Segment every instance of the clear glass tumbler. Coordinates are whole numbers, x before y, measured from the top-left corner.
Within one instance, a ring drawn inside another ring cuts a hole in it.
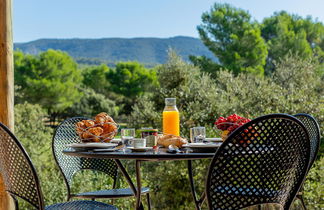
[[[206,135],[206,131],[205,127],[194,127],[190,129],[190,139],[191,143],[201,143],[205,141]]]
[[[122,129],[121,130],[121,136],[122,144],[124,145],[123,150],[124,152],[126,149],[128,145],[129,147],[132,143],[132,141],[135,137],[135,129],[133,128],[124,128]]]

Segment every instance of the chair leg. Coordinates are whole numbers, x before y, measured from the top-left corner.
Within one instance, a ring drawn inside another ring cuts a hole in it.
[[[305,210],[307,210],[303,197],[304,196],[299,196],[299,200],[300,200],[304,209]]]
[[[147,196],[147,200],[148,210],[151,210],[151,203],[149,193],[147,193],[146,196]]]

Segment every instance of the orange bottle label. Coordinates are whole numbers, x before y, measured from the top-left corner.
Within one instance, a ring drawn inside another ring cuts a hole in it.
[[[179,112],[177,111],[163,111],[163,133],[166,134],[171,134],[179,136],[180,134],[180,119]]]

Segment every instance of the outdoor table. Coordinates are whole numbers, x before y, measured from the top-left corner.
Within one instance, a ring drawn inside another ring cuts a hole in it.
[[[135,152],[125,152],[121,151],[111,152],[95,152],[90,150],[88,151],[77,151],[73,149],[65,149],[63,152],[64,154],[72,156],[76,156],[88,158],[99,158],[114,159],[129,185],[136,196],[136,209],[143,209],[143,205],[141,203],[141,176],[140,167],[142,161],[155,161],[178,160],[187,160],[188,166],[188,172],[191,190],[193,197],[195,203],[196,209],[200,209],[200,205],[201,205],[204,199],[204,193],[198,200],[196,194],[193,177],[192,168],[192,160],[203,159],[210,159],[214,156],[215,152],[210,152],[206,153],[202,152],[188,152],[186,149],[184,153],[167,153],[165,148],[161,148],[157,151]],[[135,168],[136,176],[136,180],[137,186],[134,185],[130,177],[120,160],[135,160],[136,167]]]

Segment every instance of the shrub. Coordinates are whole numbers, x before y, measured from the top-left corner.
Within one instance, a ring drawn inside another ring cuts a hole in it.
[[[324,207],[324,199],[323,201],[324,195],[324,189],[323,185],[324,181],[324,175],[323,171],[324,167],[324,155],[322,154],[317,160],[311,170],[310,170],[305,183],[303,193],[304,191],[304,196],[306,204],[309,210],[310,209],[323,209]]]
[[[37,170],[39,177],[41,181],[41,185],[44,195],[46,204],[54,203],[62,201],[65,194],[65,187],[62,183],[62,177],[61,177],[58,169],[55,165],[53,157],[51,154],[51,138],[53,131],[51,128],[45,126],[44,117],[48,114],[38,105],[34,105],[26,103],[15,105],[15,134],[19,140],[25,148]],[[31,209],[31,206],[25,202],[19,201],[19,208],[24,209]]]

